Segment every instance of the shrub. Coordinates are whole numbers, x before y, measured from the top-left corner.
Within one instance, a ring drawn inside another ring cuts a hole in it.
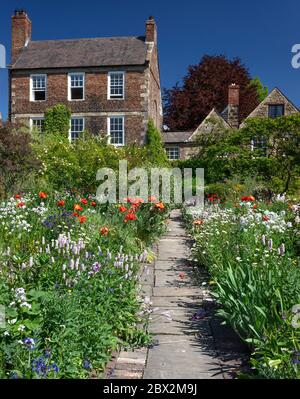
[[[7,125],[0,128],[0,195],[4,196],[11,192],[20,188],[32,177],[36,174],[40,167],[40,163],[37,158],[31,147],[32,139],[28,131],[24,128],[19,128],[13,129],[11,126]]]
[[[149,120],[148,124],[147,137],[147,143],[146,145],[148,158],[150,162],[156,165],[159,165],[164,166],[169,165],[168,159],[164,147],[163,147],[161,135],[159,131],[155,126],[152,120]]]

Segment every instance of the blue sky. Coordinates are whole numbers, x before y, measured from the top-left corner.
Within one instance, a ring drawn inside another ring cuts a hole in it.
[[[300,8],[299,0],[253,0],[249,1],[233,0],[216,0],[212,1],[190,0],[125,0],[103,1],[87,0],[83,2],[78,0],[54,0],[50,1],[30,0],[6,0],[0,7],[0,43],[6,46],[9,59],[10,45],[10,18],[15,8],[26,9],[33,23],[33,40],[85,37],[144,35],[144,24],[149,15],[154,15],[158,25],[161,77],[163,87],[170,88],[185,75],[188,65],[198,63],[203,54],[224,54],[231,58],[238,56],[249,69],[251,74],[259,76],[265,85],[271,88],[278,86],[296,105],[300,106],[300,69],[293,69],[291,65],[291,48],[296,43],[300,43],[300,26],[299,22]],[[7,114],[7,71],[0,68],[0,111],[5,118]]]

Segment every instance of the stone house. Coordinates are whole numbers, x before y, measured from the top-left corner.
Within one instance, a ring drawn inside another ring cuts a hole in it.
[[[231,84],[228,89],[228,104],[224,111],[219,114],[214,108],[195,130],[190,132],[163,132],[163,139],[164,143],[169,159],[173,160],[180,159],[187,159],[198,153],[197,135],[202,134],[209,134],[215,129],[229,129],[231,128],[238,129],[243,127],[247,119],[256,117],[267,118],[274,118],[285,115],[290,115],[299,112],[298,108],[277,88],[274,88],[266,98],[239,124],[239,86],[235,84]],[[250,144],[254,147],[261,144],[254,142]]]
[[[72,113],[69,136],[71,140],[77,138],[81,131],[87,130],[96,135],[108,136],[110,143],[119,146],[132,143],[144,144],[148,119],[152,118],[157,128],[161,130],[162,122],[162,107],[157,42],[157,29],[155,21],[152,16],[146,21],[145,36],[93,38],[66,40],[53,40],[35,41],[31,39],[32,24],[26,12],[19,9],[12,17],[12,37],[11,64],[9,68],[9,119],[13,122],[21,122],[43,131],[44,111],[58,103],[67,105]]]

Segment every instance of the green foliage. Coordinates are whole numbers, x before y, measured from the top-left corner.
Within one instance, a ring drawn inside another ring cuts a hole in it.
[[[69,133],[71,113],[70,109],[64,105],[58,104],[53,107],[46,110],[45,115],[45,132],[50,134],[61,135],[68,138]]]
[[[260,102],[264,100],[268,95],[269,94],[269,90],[268,87],[263,85],[259,77],[254,77],[251,81],[250,85],[255,87],[257,92],[258,98]]]
[[[235,176],[239,175],[244,179],[250,177],[256,176],[257,181],[265,184],[276,193],[280,193],[287,192],[294,195],[299,189],[300,151],[299,141],[300,139],[300,118],[299,114],[289,116],[285,116],[274,119],[262,118],[253,118],[246,121],[246,126],[240,129],[232,131],[228,130],[221,133],[211,135],[209,139],[203,137],[199,137],[199,146],[202,148],[198,157],[205,169],[207,183],[221,182],[227,179],[231,179]],[[251,142],[257,138],[264,139],[267,149],[263,148],[251,149]]]
[[[249,345],[252,352],[251,362],[256,371],[256,376],[264,378],[300,378],[300,329],[295,327],[292,322],[295,317],[294,306],[300,303],[300,273],[296,242],[297,230],[296,222],[297,206],[292,213],[285,202],[277,202],[271,205],[256,201],[256,207],[249,203],[235,204],[234,209],[230,206],[220,207],[207,207],[205,214],[195,214],[194,218],[200,217],[205,222],[200,226],[191,227],[192,218],[188,217],[188,225],[195,237],[194,256],[200,265],[204,265],[210,270],[213,294],[222,306],[219,313],[238,333]]]
[[[78,195],[48,191],[44,193],[27,194],[5,202],[0,209],[0,261],[1,265],[0,284],[0,304],[5,306],[7,323],[0,333],[0,378],[48,379],[53,378],[101,378],[103,371],[113,352],[123,348],[134,348],[148,345],[152,340],[143,327],[147,324],[148,307],[140,299],[140,278],[145,266],[149,267],[154,255],[148,249],[159,235],[165,231],[166,208],[156,207],[154,203],[142,203],[136,199],[129,199],[120,210],[118,205],[98,205],[92,196],[84,198]],[[75,204],[82,206],[78,216],[74,215]],[[135,215],[135,219],[125,219],[129,215]]]
[[[165,166],[169,165],[165,149],[164,149],[162,141],[161,134],[155,126],[152,120],[149,120],[148,124],[147,137],[147,143],[146,145],[148,158],[151,163],[158,165]]]
[[[116,147],[107,144],[105,140],[97,136],[89,135],[87,132],[84,137],[71,142],[64,136],[59,136],[50,134],[40,137],[39,143],[35,145],[35,149],[43,165],[41,175],[55,190],[60,190],[66,187],[72,188],[83,192],[91,192],[95,193],[99,184],[96,180],[97,172],[99,168],[106,167],[118,171],[120,160],[128,160],[128,169],[138,166],[143,166],[148,163],[146,148],[136,146]]]

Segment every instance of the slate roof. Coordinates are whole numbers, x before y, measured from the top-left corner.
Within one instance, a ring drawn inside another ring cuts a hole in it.
[[[111,66],[142,65],[146,63],[147,49],[145,41],[145,37],[111,37],[109,38],[96,38],[76,39],[58,40],[30,41],[28,45],[22,51],[16,62],[12,65],[12,69],[29,69],[83,67]]]
[[[193,132],[163,132],[162,135],[163,142],[167,144],[170,143],[178,143],[187,142]]]

